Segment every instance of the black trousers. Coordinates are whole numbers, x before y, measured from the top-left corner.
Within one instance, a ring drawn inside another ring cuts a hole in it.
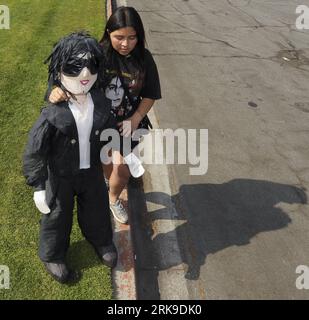
[[[95,247],[111,245],[112,241],[112,231],[109,210],[109,201],[107,189],[104,179],[102,167],[98,167],[91,169],[81,169],[79,173],[75,176],[67,178],[52,176],[53,182],[57,179],[57,189],[53,191],[53,201],[50,205],[51,213],[46,215],[43,213],[40,225],[39,256],[42,261],[49,262],[64,262],[70,242],[70,235],[72,227],[74,203],[74,199],[77,198],[77,215],[79,226],[85,238]]]

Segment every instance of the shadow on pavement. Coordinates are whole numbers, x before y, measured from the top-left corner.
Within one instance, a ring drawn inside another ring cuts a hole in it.
[[[160,209],[144,214],[143,228],[147,228],[147,235],[144,231],[143,242],[143,247],[153,254],[151,259],[141,261],[142,268],[150,268],[150,262],[156,270],[165,270],[183,263],[188,264],[188,270],[185,276],[187,279],[194,280],[198,279],[200,275],[200,267],[204,265],[208,254],[212,254],[234,245],[240,246],[250,243],[250,239],[259,233],[287,227],[291,221],[290,217],[280,207],[280,203],[297,204],[307,204],[307,196],[303,189],[289,185],[259,180],[237,179],[221,184],[211,184],[181,185],[178,194],[172,197],[162,192],[153,192],[145,194],[145,200],[160,205]],[[159,219],[170,219],[171,201],[178,214],[177,219],[185,222],[169,232],[155,234],[150,226],[152,222]],[[169,246],[170,233],[176,233],[180,245],[181,257],[170,259],[156,259],[156,256],[162,257],[162,248],[167,255],[173,248]]]

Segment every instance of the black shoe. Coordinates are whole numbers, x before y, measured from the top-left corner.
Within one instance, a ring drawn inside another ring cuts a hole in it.
[[[114,268],[117,264],[118,256],[116,248],[113,242],[112,244],[108,246],[104,246],[96,248],[95,249],[99,257],[103,264],[111,268]]]
[[[62,263],[55,263],[47,262],[43,262],[44,265],[48,273],[57,281],[61,283],[67,283],[70,278],[72,272],[67,268],[66,264]]]

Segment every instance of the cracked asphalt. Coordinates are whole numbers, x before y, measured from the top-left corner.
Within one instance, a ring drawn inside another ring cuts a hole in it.
[[[177,269],[180,265],[185,267],[184,277],[190,299],[309,299],[309,290],[295,288],[297,265],[309,265],[309,146],[309,30],[297,31],[295,10],[300,1],[242,0],[158,0],[154,1],[128,0],[128,5],[134,6],[141,14],[147,34],[147,41],[159,68],[163,99],[154,106],[160,128],[209,129],[209,160],[208,172],[201,176],[189,176],[189,165],[169,165],[169,179],[171,186],[171,194],[163,194],[160,189],[151,191],[159,205],[164,205],[164,198],[170,198],[174,204],[181,224],[175,228],[181,252],[181,260],[175,258],[170,264],[158,263],[156,272]],[[147,214],[153,226],[158,219],[166,219],[159,209],[155,209]],[[168,238],[168,234],[158,233],[153,229],[150,241],[154,243]]]

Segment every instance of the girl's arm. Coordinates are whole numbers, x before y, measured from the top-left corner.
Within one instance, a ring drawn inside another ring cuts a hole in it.
[[[125,125],[124,122],[122,122],[118,123],[119,130],[121,134],[122,135],[126,137],[127,137],[137,129],[141,121],[147,114],[152,107],[155,101],[154,99],[147,98],[143,98],[134,114],[129,118],[124,121],[130,121],[130,126]]]
[[[140,103],[136,111],[133,115],[134,117],[137,113],[140,118],[139,122],[146,116],[152,107],[155,101],[154,99],[147,98],[143,98]]]

